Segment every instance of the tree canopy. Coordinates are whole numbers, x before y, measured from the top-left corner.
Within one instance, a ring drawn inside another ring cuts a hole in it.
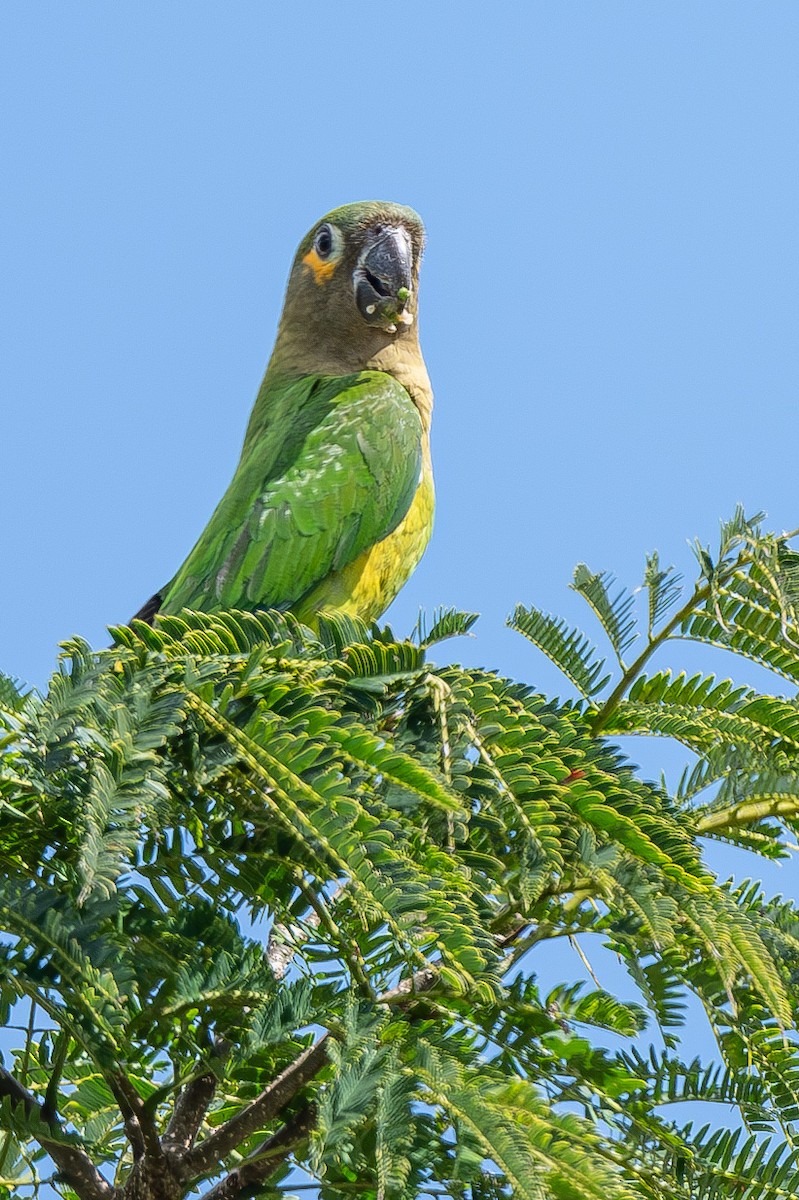
[[[723,527],[717,552],[697,544],[698,578],[688,587],[650,555],[639,599],[581,564],[573,578],[612,648],[608,662],[585,634],[534,608],[518,607],[510,623],[559,665],[582,698],[558,703],[490,671],[433,663],[434,646],[471,628],[475,615],[445,610],[407,638],[330,615],[313,632],[280,613],[186,614],[114,629],[112,647],[98,651],[73,638],[44,696],[1,679],[2,757],[0,764],[0,1008],[14,1042],[0,1069],[0,1197],[58,1194],[71,1200],[222,1200],[290,1194],[406,1200],[419,1196],[533,1200],[779,1200],[799,1193],[799,1046],[799,912],[790,900],[768,897],[756,882],[718,879],[705,858],[709,838],[771,858],[788,857],[799,823],[799,559],[782,537],[738,513]],[[539,968],[555,939],[569,939],[582,956],[593,937],[615,952],[638,991],[636,1003],[574,978],[545,990]],[[675,638],[723,648],[772,672],[774,694],[708,675],[649,668],[657,649]],[[673,737],[693,754],[677,787],[646,780],[613,743],[629,733]],[[702,1003],[719,1055],[707,1063],[684,1053],[687,996]],[[685,1118],[694,1100],[718,1105],[711,1124]]]

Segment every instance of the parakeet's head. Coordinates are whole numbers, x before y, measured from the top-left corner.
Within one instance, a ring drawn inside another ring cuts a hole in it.
[[[369,201],[351,204],[335,209],[316,223],[299,245],[290,275],[275,355],[293,362],[304,357],[310,365],[326,364],[350,370],[364,366],[392,342],[409,340],[416,344],[415,322],[419,271],[425,232],[419,216],[408,207],[388,202]]]

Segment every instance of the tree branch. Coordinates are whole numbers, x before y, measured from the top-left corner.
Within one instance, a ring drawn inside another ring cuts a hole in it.
[[[116,1200],[119,1192],[104,1179],[85,1152],[77,1146],[68,1145],[52,1140],[44,1133],[34,1136],[53,1161],[70,1186],[82,1200]],[[13,1108],[20,1105],[28,1116],[38,1115],[44,1128],[48,1128],[55,1134],[64,1135],[63,1126],[54,1115],[45,1115],[43,1107],[34,1096],[8,1072],[0,1066],[0,1095],[9,1097]]]
[[[215,1093],[218,1078],[210,1071],[191,1080],[179,1093],[162,1142],[165,1153],[182,1155],[191,1150],[206,1113]]]
[[[432,966],[428,968],[422,968],[409,978],[401,981],[397,987],[382,994],[378,999],[378,1003],[387,1005],[396,1004],[402,1005],[413,1000],[416,995],[430,990],[438,980],[438,971]]]
[[[131,1083],[120,1070],[106,1077],[121,1112],[126,1132],[136,1160],[146,1157],[154,1164],[159,1163],[164,1164],[164,1154],[155,1124],[142,1099]]]
[[[202,1197],[201,1200],[237,1200],[243,1193],[264,1182],[280,1167],[297,1145],[305,1139],[313,1128],[316,1118],[315,1106],[310,1104],[302,1107],[283,1127],[260,1144],[248,1159]]]
[[[277,980],[283,979],[291,961],[299,948],[309,935],[307,931],[317,929],[322,921],[319,911],[313,911],[303,919],[301,928],[298,924],[293,928],[282,922],[273,926],[269,934],[266,951],[267,960]],[[336,887],[327,901],[329,907],[334,907],[338,899],[346,889],[346,883]],[[303,877],[300,871],[297,877],[298,881]],[[294,944],[290,941],[294,937]]]
[[[184,1179],[191,1180],[208,1173],[221,1163],[228,1154],[285,1108],[305,1084],[309,1082],[327,1062],[327,1044],[331,1034],[325,1034],[322,1038],[307,1049],[279,1075],[247,1106],[183,1156],[180,1169]]]
[[[183,1180],[189,1183],[210,1172],[233,1150],[286,1107],[297,1094],[327,1063],[327,1043],[331,1035],[328,1033],[306,1050],[265,1088],[252,1102],[201,1142],[179,1157],[178,1169]],[[393,989],[378,997],[377,1003],[405,1005],[413,1002],[416,995],[429,991],[438,979],[438,973],[434,967],[420,969]],[[204,1200],[226,1200],[237,1195],[236,1191],[218,1192],[215,1188]],[[274,1145],[275,1134],[262,1145]],[[256,1154],[265,1153],[262,1146]]]
[[[708,583],[703,585],[697,584],[690,598],[663,627],[658,634],[651,638],[637,658],[624,672],[618,683],[606,700],[599,705],[594,716],[589,722],[591,731],[595,736],[602,731],[625,694],[656,650],[668,639],[675,628],[696,608],[710,596],[712,586]]]
[[[696,829],[699,836],[717,836],[731,829],[751,825],[768,817],[774,817],[778,819],[795,819],[797,811],[797,802],[795,796],[787,794],[767,796],[759,799],[753,798],[716,811],[707,811],[696,821]]]
[[[208,1069],[188,1082],[179,1092],[162,1143],[163,1149],[168,1156],[178,1155],[183,1156],[192,1149],[198,1133],[216,1091],[218,1077],[213,1070]],[[212,1049],[212,1059],[222,1066],[230,1054],[230,1043],[218,1036],[214,1041]]]

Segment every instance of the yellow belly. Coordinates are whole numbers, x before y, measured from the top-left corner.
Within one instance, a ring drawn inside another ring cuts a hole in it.
[[[434,504],[434,485],[429,457],[425,455],[421,480],[407,514],[393,532],[364,552],[345,568],[324,580],[295,611],[300,620],[306,622],[322,609],[334,609],[369,622],[375,620],[386,610],[410,576],[420,560],[432,531]]]

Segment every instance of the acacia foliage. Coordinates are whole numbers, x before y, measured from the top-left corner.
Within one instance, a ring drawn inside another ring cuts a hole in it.
[[[431,664],[430,646],[471,626],[473,615],[445,612],[409,639],[332,616],[314,634],[283,614],[188,614],[114,630],[114,647],[98,652],[71,640],[45,697],[2,681],[0,1003],[18,1038],[0,1073],[0,1197],[32,1195],[43,1180],[68,1200],[226,1200],[317,1185],[324,1199],[408,1200],[422,1194],[529,1200],[786,1198],[799,1193],[797,1005],[799,998],[799,923],[794,905],[748,882],[719,881],[703,859],[704,839],[719,839],[771,857],[787,856],[799,822],[799,709],[794,699],[715,679],[647,669],[658,648],[676,637],[724,647],[771,669],[791,690],[799,677],[795,555],[739,512],[723,529],[718,554],[698,546],[699,577],[688,590],[651,555],[644,579],[647,612],[639,630],[635,600],[608,577],[578,566],[573,583],[603,626],[616,660],[607,666],[585,634],[533,608],[519,608],[510,622],[559,664],[583,697],[563,704],[488,671]],[[570,979],[544,992],[535,971],[557,938],[588,949],[598,939],[615,952],[639,990],[638,1003]],[[677,737],[694,760],[674,792],[640,778],[611,741],[630,732]],[[686,1061],[680,1050],[688,993],[699,998],[718,1042],[719,1062]],[[701,1100],[719,1105],[713,1125],[685,1124],[686,1104]]]

